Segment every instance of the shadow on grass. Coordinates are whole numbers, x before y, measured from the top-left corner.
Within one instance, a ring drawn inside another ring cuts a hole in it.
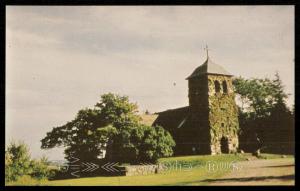
[[[287,167],[295,167],[295,165],[293,164],[289,165],[280,165],[270,166],[266,166],[262,168],[271,168],[276,167],[274,168]]]
[[[260,181],[276,179],[285,180],[294,180],[295,178],[295,176],[293,175],[287,175],[283,176],[267,176],[253,177],[237,178],[231,178],[215,179],[206,179],[199,182],[218,182],[223,181],[221,182],[232,181],[242,182],[249,181]]]
[[[195,181],[182,182],[175,185],[185,186],[192,185],[201,185],[206,186],[210,184],[208,183],[226,182],[245,182],[252,181],[277,180],[282,180],[286,181],[291,180],[295,180],[295,176],[293,175],[288,175],[284,176],[268,176],[254,177],[236,178],[225,178],[207,179]],[[165,186],[169,186],[167,183],[166,185],[162,185]],[[234,185],[234,184],[235,183],[231,184]]]

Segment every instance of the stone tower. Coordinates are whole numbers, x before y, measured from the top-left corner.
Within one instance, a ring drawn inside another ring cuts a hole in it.
[[[231,153],[236,152],[238,147],[238,133],[239,127],[237,106],[235,102],[235,97],[232,82],[232,76],[222,67],[214,63],[207,54],[207,59],[202,65],[195,69],[193,73],[187,78],[189,91],[188,93],[189,101],[190,114],[195,137],[194,136],[193,141],[197,140],[198,144],[194,145],[198,154],[208,154]]]

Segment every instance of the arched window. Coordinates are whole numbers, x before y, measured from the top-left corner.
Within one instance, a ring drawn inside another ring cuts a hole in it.
[[[226,94],[228,92],[227,85],[226,81],[223,81],[222,84],[223,89],[223,93]]]
[[[215,81],[214,82],[215,87],[215,91],[216,93],[220,92],[220,84],[217,80]]]

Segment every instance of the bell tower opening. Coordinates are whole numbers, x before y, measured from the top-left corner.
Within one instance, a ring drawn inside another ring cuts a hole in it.
[[[214,82],[215,88],[215,92],[218,93],[219,93],[221,88],[220,89],[220,84],[217,80],[215,81]]]
[[[223,89],[223,93],[226,94],[228,93],[228,90],[226,81],[223,81],[222,84]]]

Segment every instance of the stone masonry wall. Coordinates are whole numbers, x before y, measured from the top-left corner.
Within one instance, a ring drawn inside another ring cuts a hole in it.
[[[206,75],[202,75],[194,78],[189,79],[188,85],[189,89],[189,103],[190,109],[189,126],[194,132],[192,136],[190,136],[187,142],[192,142],[196,144],[186,150],[196,149],[194,154],[211,154],[209,133],[208,118],[208,80]],[[183,130],[186,131],[187,128]]]
[[[159,169],[158,170],[158,165],[129,165],[131,166],[126,166],[125,169],[125,175],[128,176],[145,175],[149,174],[153,174],[158,173]]]
[[[238,111],[237,106],[235,102],[235,96],[233,91],[233,87],[231,77],[219,75],[208,75],[209,95],[209,124],[210,128],[211,150],[211,154],[217,154],[221,153],[221,140],[223,137],[228,140],[228,145],[229,153],[237,152],[238,144],[238,132],[239,128],[238,115]],[[220,85],[220,92],[216,93],[214,81],[218,81]],[[227,85],[227,93],[224,92],[222,85],[223,81],[225,81]]]

